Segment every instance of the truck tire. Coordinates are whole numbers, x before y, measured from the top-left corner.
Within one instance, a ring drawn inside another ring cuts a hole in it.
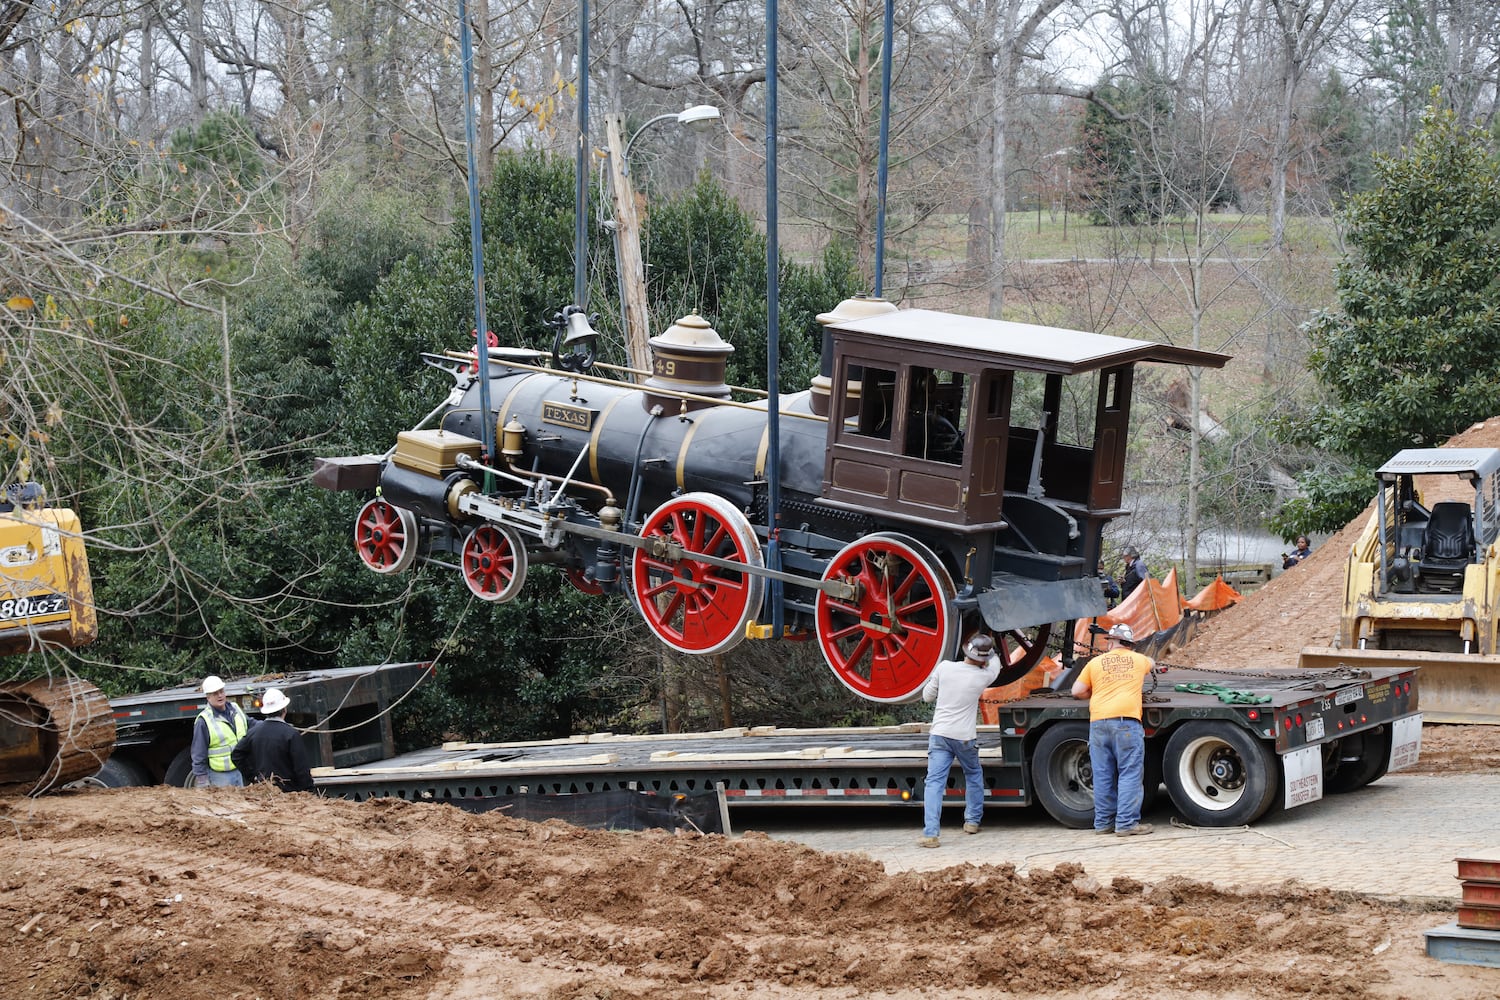
[[[1186,723],[1172,733],[1166,747],[1163,776],[1171,801],[1187,822],[1195,826],[1218,827],[1249,825],[1269,810],[1280,788],[1280,763],[1274,751],[1239,725],[1221,722],[1199,721]]]
[[[110,757],[95,775],[85,781],[98,787],[114,788],[146,786],[153,784],[149,774],[145,767],[131,758],[115,755]]]
[[[164,785],[192,788],[196,786],[196,777],[193,772],[190,747],[184,747],[173,759],[166,769],[163,780]]]
[[[1384,776],[1388,769],[1391,748],[1392,734],[1389,726],[1382,726],[1377,729],[1345,737],[1339,741],[1335,753],[1338,759],[1333,771],[1324,780],[1325,791],[1332,794],[1341,794],[1357,790]]]
[[[1076,829],[1093,828],[1094,802],[1089,746],[1089,727],[1087,722],[1059,722],[1047,729],[1039,739],[1034,750],[1031,771],[1037,799],[1049,815],[1064,826]]]

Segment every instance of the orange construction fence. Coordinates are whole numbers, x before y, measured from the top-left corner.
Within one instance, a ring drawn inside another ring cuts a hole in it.
[[[1075,624],[1074,641],[1075,655],[1089,655],[1090,651],[1099,652],[1104,648],[1101,642],[1091,642],[1090,625],[1095,623],[1105,629],[1122,622],[1130,626],[1138,645],[1148,642],[1153,635],[1175,629],[1182,619],[1184,605],[1179,589],[1175,566],[1162,581],[1150,579],[1143,581],[1121,603],[1104,615],[1091,619],[1080,620]]]
[[[1178,588],[1178,578],[1175,566],[1162,581],[1147,579],[1115,608],[1096,618],[1077,621],[1075,626],[1074,645],[1075,656],[1086,657],[1104,651],[1105,643],[1091,635],[1089,628],[1092,623],[1105,630],[1121,621],[1130,625],[1138,646],[1149,645],[1153,637],[1171,633],[1182,624],[1185,611],[1197,612],[1201,616],[1221,610],[1241,600],[1242,595],[1218,576],[1191,599],[1184,601]],[[1048,687],[1062,671],[1061,665],[1050,655],[1044,657],[1022,678],[1009,684],[985,689],[980,702],[981,719],[986,724],[998,724],[1000,705],[1029,695],[1035,689]]]
[[[1219,611],[1243,599],[1243,595],[1230,585],[1219,575],[1184,605],[1186,609],[1206,613]]]

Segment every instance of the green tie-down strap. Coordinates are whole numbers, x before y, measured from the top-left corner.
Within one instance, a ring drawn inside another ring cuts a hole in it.
[[[1192,683],[1180,683],[1174,686],[1175,691],[1212,695],[1227,704],[1260,704],[1270,702],[1272,696],[1255,694],[1247,691],[1237,690],[1214,684]]]

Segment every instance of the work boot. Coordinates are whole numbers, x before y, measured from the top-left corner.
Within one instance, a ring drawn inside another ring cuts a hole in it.
[[[1133,827],[1116,830],[1116,836],[1123,837],[1146,835],[1150,834],[1154,832],[1154,827],[1148,823],[1141,823]]]
[[[980,823],[965,822],[963,826],[963,831],[967,834],[978,834],[980,831]]]
[[[1112,826],[1102,828],[1096,828],[1092,831],[1097,835],[1106,835],[1115,833],[1115,828]]]
[[[940,846],[940,841],[939,837],[933,836],[932,837],[922,836],[917,843],[919,847],[928,848],[936,848]]]

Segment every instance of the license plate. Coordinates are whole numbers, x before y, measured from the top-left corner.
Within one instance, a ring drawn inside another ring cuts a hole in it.
[[[38,596],[9,598],[0,602],[0,622],[7,622],[66,613],[70,610],[69,598],[62,595],[52,594]]]
[[[1335,706],[1339,706],[1357,701],[1364,696],[1365,690],[1363,685],[1359,685],[1354,687],[1344,688],[1339,690],[1335,693],[1334,702]]]
[[[1323,739],[1325,733],[1325,725],[1323,717],[1313,717],[1308,719],[1306,726],[1306,735],[1309,742]]]

